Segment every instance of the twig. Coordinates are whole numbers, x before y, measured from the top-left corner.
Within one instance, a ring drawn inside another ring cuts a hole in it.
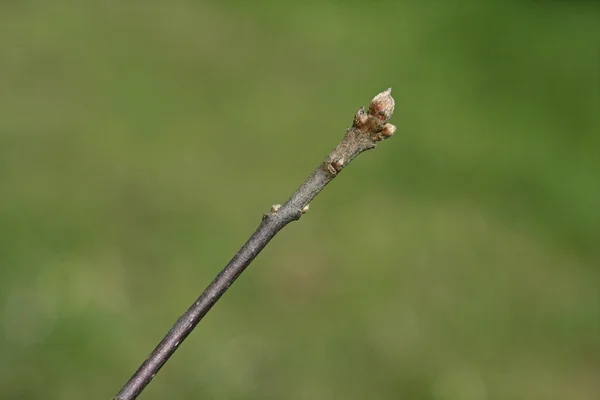
[[[390,88],[373,98],[367,112],[362,106],[354,117],[353,126],[348,129],[343,139],[338,145],[306,180],[284,205],[273,205],[270,211],[263,216],[261,224],[244,245],[200,296],[176,322],[159,344],[115,397],[114,400],[131,400],[136,398],[206,314],[236,279],[279,231],[289,223],[300,218],[308,210],[310,201],[330,182],[361,152],[374,148],[377,142],[390,137],[395,132],[396,126],[386,123],[391,117],[395,107]]]

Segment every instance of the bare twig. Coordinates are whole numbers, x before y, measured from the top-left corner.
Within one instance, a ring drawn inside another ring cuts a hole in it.
[[[390,137],[395,132],[396,126],[386,123],[391,117],[395,107],[390,88],[374,97],[367,111],[361,107],[354,117],[353,126],[348,129],[343,139],[337,146],[289,199],[284,205],[273,205],[270,211],[263,216],[261,224],[244,245],[199,297],[177,321],[163,339],[116,396],[114,400],[130,400],[136,398],[206,314],[236,279],[279,231],[290,222],[299,219],[307,210],[312,199],[346,166],[361,152],[374,148],[377,142]]]

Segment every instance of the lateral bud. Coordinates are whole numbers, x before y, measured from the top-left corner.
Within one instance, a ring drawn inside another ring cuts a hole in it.
[[[355,128],[359,128],[363,126],[367,123],[368,119],[367,113],[365,111],[364,107],[361,107],[356,113],[354,118],[353,125]]]
[[[383,128],[380,134],[383,139],[386,139],[390,137],[394,134],[396,130],[396,126],[392,124],[386,123]]]

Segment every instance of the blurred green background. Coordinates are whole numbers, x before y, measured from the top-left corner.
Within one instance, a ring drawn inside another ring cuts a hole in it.
[[[593,1],[422,2],[239,2],[148,1],[110,2],[33,0],[1,2],[0,20],[0,399],[107,399],[116,393],[173,323],[245,241],[272,203],[282,203],[339,141],[357,109],[390,85],[396,100],[396,136],[359,158],[312,203],[309,214],[280,233],[218,304],[142,395],[142,399],[600,399],[600,117],[599,6]]]

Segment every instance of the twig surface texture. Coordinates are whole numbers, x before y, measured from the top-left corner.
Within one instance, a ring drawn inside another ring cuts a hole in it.
[[[391,89],[387,89],[372,100],[367,111],[362,106],[355,115],[352,127],[348,129],[343,139],[337,146],[288,200],[284,205],[273,205],[270,211],[264,215],[259,226],[249,239],[200,296],[176,322],[166,335],[116,396],[114,400],[131,400],[136,398],[201,320],[237,278],[277,233],[290,222],[298,219],[308,210],[309,204],[318,193],[330,182],[361,152],[374,148],[377,142],[386,139],[394,134],[396,127],[386,122],[391,118],[394,108],[394,101],[391,95]]]

